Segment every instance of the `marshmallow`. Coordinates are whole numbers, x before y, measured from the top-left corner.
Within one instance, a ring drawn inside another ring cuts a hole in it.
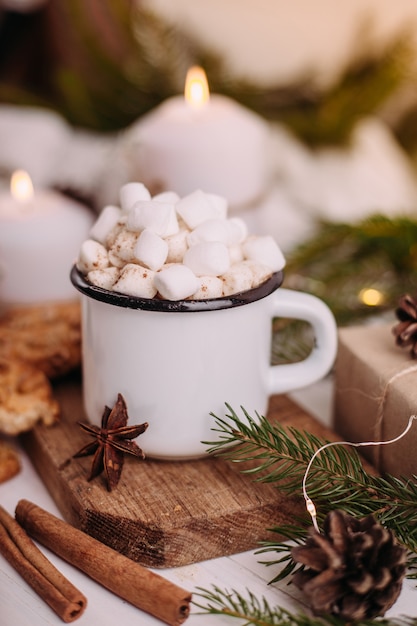
[[[191,246],[204,241],[219,241],[229,246],[241,243],[247,237],[247,228],[245,223],[241,219],[237,218],[225,219],[214,218],[207,220],[196,227],[190,234],[187,239],[188,245]]]
[[[109,264],[108,254],[106,248],[98,242],[91,239],[87,239],[82,243],[77,262],[77,267],[84,275],[93,270],[106,268]]]
[[[176,192],[172,191],[165,191],[155,195],[152,199],[155,201],[162,202],[167,202],[172,204],[176,204],[179,201],[180,197]]]
[[[126,265],[126,261],[125,261],[118,256],[118,255],[113,253],[111,249],[110,249],[108,253],[108,256],[110,264],[115,267],[121,269]]]
[[[189,268],[183,265],[177,264],[172,264],[156,273],[154,280],[154,284],[162,298],[173,301],[180,300],[190,297],[199,288],[199,280]]]
[[[184,255],[188,248],[187,241],[187,237],[190,231],[187,229],[182,228],[177,233],[166,238],[165,239],[168,245],[168,253],[166,261],[168,263],[182,263]]]
[[[225,245],[229,245],[229,228],[226,220],[214,219],[210,219],[202,223],[198,226],[188,235],[187,240],[188,246],[190,247],[198,243],[205,241],[218,241],[224,243]]]
[[[222,297],[223,293],[223,282],[221,278],[214,276],[203,276],[199,278],[200,282],[200,285],[198,290],[192,295],[192,299],[209,299]]]
[[[237,263],[230,268],[222,277],[223,283],[223,294],[226,296],[246,291],[252,288],[253,284],[253,273],[250,267],[242,263]]]
[[[209,219],[199,225],[191,231],[187,238],[187,242],[189,247],[204,241],[218,241],[228,245],[229,241],[229,229],[226,220],[214,219]]]
[[[148,189],[142,183],[138,182],[132,182],[126,184],[122,186],[119,193],[119,197],[121,206],[123,212],[128,213],[136,202],[141,201],[146,201],[151,199],[151,195]]]
[[[155,272],[149,269],[136,264],[126,264],[121,272],[118,280],[113,286],[113,290],[123,294],[152,299],[158,291],[154,285]]]
[[[254,261],[244,261],[243,264],[250,268],[253,277],[252,280],[252,287],[255,287],[266,281],[269,277],[270,278],[273,272],[270,267]]]
[[[281,251],[273,237],[269,235],[257,237],[253,236],[247,239],[242,245],[243,252],[246,259],[255,261],[268,266],[273,272],[275,272],[283,269],[285,265],[285,259]]]
[[[111,230],[108,234],[106,238],[106,240],[104,244],[107,248],[107,249],[111,248],[114,243],[117,236],[125,227],[127,216],[122,216],[118,222]]]
[[[198,276],[211,275],[218,276],[228,271],[230,264],[230,259],[228,249],[226,245],[220,242],[202,242],[195,245],[188,249],[184,256],[183,263],[188,267]]]
[[[176,203],[175,207],[178,214],[190,229],[192,230],[205,221],[211,219],[222,217],[222,212],[219,207],[220,203],[219,196],[215,196],[212,194],[207,194],[200,190],[196,190],[181,199]]]
[[[126,263],[132,262],[135,258],[134,251],[135,246],[137,242],[138,236],[136,233],[123,229],[117,235],[114,242],[109,251],[112,256],[116,256],[120,259]]]
[[[93,270],[88,273],[87,276],[88,281],[96,286],[107,290],[111,290],[114,284],[117,280],[119,276],[119,269],[115,267],[108,267],[104,269]]]
[[[238,245],[229,246],[229,250],[230,262],[232,266],[234,263],[238,263],[244,260],[244,256],[243,254],[242,247],[239,243]]]
[[[221,219],[225,219],[227,216],[228,207],[228,203],[227,199],[222,196],[216,194],[210,193],[206,193],[206,197],[207,196],[212,206],[215,215],[212,216]]]
[[[234,217],[227,220],[228,224],[229,232],[229,245],[234,245],[239,244],[246,240],[248,233],[248,228],[246,223],[242,219],[237,217]]]
[[[90,231],[90,238],[95,240],[104,245],[105,245],[107,238],[117,224],[121,216],[121,212],[119,207],[113,205],[109,205],[104,207],[96,221],[93,225]]]
[[[135,204],[129,213],[127,221],[127,228],[132,231],[139,232],[146,228],[151,230],[163,238],[174,234],[179,231],[179,227],[174,204],[170,203],[154,201],[140,201]]]
[[[134,257],[143,265],[155,271],[161,269],[167,259],[168,251],[168,243],[151,230],[145,229],[140,233],[133,251]]]

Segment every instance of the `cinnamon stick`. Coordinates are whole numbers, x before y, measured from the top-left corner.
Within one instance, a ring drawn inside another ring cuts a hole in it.
[[[16,518],[29,534],[46,547],[79,569],[111,591],[138,608],[158,618],[171,626],[180,626],[188,616],[191,593],[188,592],[83,532],[75,528],[27,500],[20,500],[15,511]]]
[[[40,551],[16,520],[0,506],[0,552],[6,559],[35,591],[55,612],[64,622],[72,622],[82,614],[87,604],[87,600],[54,566]]]

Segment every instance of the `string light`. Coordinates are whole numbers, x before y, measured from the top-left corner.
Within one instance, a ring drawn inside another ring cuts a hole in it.
[[[315,459],[322,451],[332,446],[341,445],[347,445],[355,447],[385,445],[391,444],[397,442],[407,434],[411,427],[413,421],[417,419],[417,415],[411,415],[404,431],[396,437],[390,440],[381,441],[355,442],[340,441],[327,443],[315,451],[308,464],[302,482],[302,490],[306,505],[307,512],[310,514],[314,528],[318,533],[320,532],[317,521],[317,513],[314,503],[308,495],[306,486],[308,474]]]
[[[375,288],[363,288],[359,293],[359,298],[363,304],[372,307],[376,306],[380,306],[384,301],[384,296],[382,292]]]

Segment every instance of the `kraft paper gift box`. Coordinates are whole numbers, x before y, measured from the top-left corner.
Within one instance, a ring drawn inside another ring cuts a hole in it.
[[[335,383],[333,424],[336,431],[345,440],[353,442],[390,440],[400,435],[407,426],[410,416],[417,413],[417,360],[412,359],[407,349],[397,346],[392,332],[393,324],[348,327],[339,330],[339,346],[335,369]],[[410,477],[417,474],[417,421],[414,421],[412,427],[402,439],[394,444],[360,447],[361,454],[370,461],[379,472],[404,477]]]

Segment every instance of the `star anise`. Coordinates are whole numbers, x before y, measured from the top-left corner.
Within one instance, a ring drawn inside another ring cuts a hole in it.
[[[417,358],[417,299],[405,293],[400,299],[397,308],[395,312],[399,322],[393,327],[392,331],[396,338],[396,344],[401,347],[410,347],[410,353],[413,358]]]
[[[119,483],[124,461],[124,454],[130,454],[144,460],[145,455],[139,446],[131,440],[144,433],[148,426],[146,422],[142,424],[127,426],[128,416],[126,403],[123,397],[119,392],[117,400],[112,410],[106,405],[102,417],[101,428],[97,426],[78,422],[81,428],[94,438],[93,442],[88,444],[72,456],[76,458],[94,454],[91,471],[88,482],[105,471],[108,491],[110,491]]]

